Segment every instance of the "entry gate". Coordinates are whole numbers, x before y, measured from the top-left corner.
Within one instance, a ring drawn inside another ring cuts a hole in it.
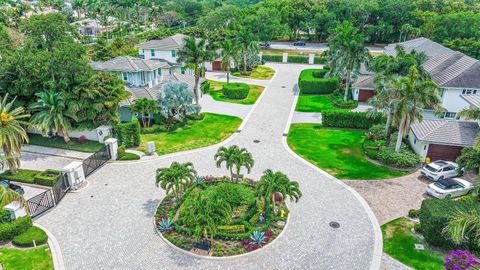
[[[105,145],[102,149],[93,154],[89,157],[83,161],[83,168],[85,177],[87,177],[91,174],[97,169],[107,162],[110,158],[109,148]]]
[[[27,200],[28,210],[29,208],[29,214],[30,214],[32,218],[37,216],[54,207],[55,205],[51,190],[47,190]]]

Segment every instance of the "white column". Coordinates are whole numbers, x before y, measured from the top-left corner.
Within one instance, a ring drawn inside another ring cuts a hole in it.
[[[109,149],[109,150],[111,157],[110,159],[113,160],[117,160],[118,158],[118,140],[114,138],[110,138],[106,140],[105,139],[105,144]]]
[[[308,57],[308,63],[311,65],[315,64],[314,63],[314,59],[315,55],[313,54],[309,54]]]
[[[19,218],[27,215],[27,213],[25,209],[19,202],[15,201],[14,201],[9,204],[3,207],[5,208],[2,209],[9,211],[10,213],[11,220],[15,220]]]
[[[288,53],[283,53],[283,57],[282,61],[283,63],[287,63],[288,61]]]

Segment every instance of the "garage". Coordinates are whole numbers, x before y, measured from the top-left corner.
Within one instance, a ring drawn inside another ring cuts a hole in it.
[[[359,94],[358,99],[359,102],[365,102],[369,100],[369,99],[375,95],[375,92],[372,90],[359,90]]]
[[[439,160],[454,161],[455,161],[457,157],[461,154],[461,151],[464,147],[435,144],[430,144],[428,148],[427,157],[429,157],[431,161]]]
[[[222,68],[221,61],[213,61],[212,64],[212,71],[222,71]]]

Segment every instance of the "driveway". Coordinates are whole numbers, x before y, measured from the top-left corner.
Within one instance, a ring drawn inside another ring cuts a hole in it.
[[[21,168],[24,169],[45,170],[48,169],[60,170],[64,167],[70,163],[74,161],[79,161],[76,159],[58,156],[48,155],[35,153],[31,153],[23,152],[21,159]]]
[[[240,257],[219,259],[200,259],[178,252],[170,247],[155,234],[152,222],[156,207],[166,194],[154,185],[155,169],[167,166],[173,161],[192,161],[200,175],[228,175],[228,170],[216,168],[213,157],[219,145],[143,161],[107,164],[89,177],[90,186],[82,192],[70,194],[51,212],[36,221],[53,233],[59,242],[67,269],[350,269],[378,269],[381,257],[381,239],[378,234],[378,225],[366,203],[353,191],[345,185],[294,156],[285,146],[283,132],[288,121],[294,100],[294,87],[300,71],[311,66],[301,65],[268,64],[277,71],[277,75],[268,85],[262,98],[257,104],[241,131],[225,141],[220,145],[236,145],[247,148],[255,158],[255,165],[248,177],[259,178],[265,169],[280,170],[299,183],[303,196],[297,204],[290,204],[290,218],[284,233],[274,242],[257,252]],[[340,222],[341,227],[335,230],[328,225],[332,221]]]
[[[306,46],[295,46],[293,45],[293,41],[289,42],[270,42],[270,49],[289,50],[314,51],[323,51],[328,50],[328,44],[324,43],[306,42]],[[379,46],[367,46],[370,52],[379,53],[383,52],[383,47]]]

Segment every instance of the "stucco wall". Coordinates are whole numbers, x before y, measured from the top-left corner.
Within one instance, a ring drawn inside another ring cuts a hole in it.
[[[470,106],[470,104],[466,102],[463,98],[460,97],[461,94],[463,89],[451,88],[449,88],[444,91],[442,99],[442,106],[449,112],[458,112],[465,108],[466,108]]]
[[[409,132],[408,139],[409,142],[414,151],[421,157],[422,161],[424,161],[426,157],[426,155],[428,151],[428,143],[422,142],[424,141],[415,140],[416,138],[415,134],[410,130]]]

